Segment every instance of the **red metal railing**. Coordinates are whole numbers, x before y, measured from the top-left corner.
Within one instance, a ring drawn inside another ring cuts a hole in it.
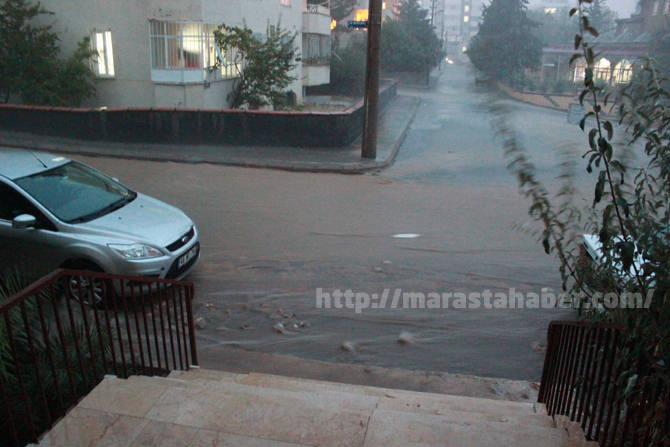
[[[192,311],[193,287],[190,283],[152,278],[122,276],[70,270],[57,270],[34,283],[2,304],[0,310],[0,445],[22,445],[35,440],[44,431],[48,429],[87,393],[108,373],[124,377],[131,375],[166,375],[172,370],[185,369],[198,364]]]
[[[548,343],[538,400],[545,404],[550,415],[564,415],[580,423],[587,440],[596,441],[602,446],[666,446],[662,433],[670,434],[670,421],[665,421],[662,428],[649,422],[647,417],[658,404],[670,408],[670,394],[665,386],[659,384],[650,377],[636,377],[643,391],[637,395],[629,396],[625,392],[630,376],[621,373],[631,371],[636,359],[627,358],[624,354],[622,341],[624,328],[620,326],[585,322],[557,321],[550,324],[548,332]],[[660,431],[661,436],[653,436],[654,431]]]

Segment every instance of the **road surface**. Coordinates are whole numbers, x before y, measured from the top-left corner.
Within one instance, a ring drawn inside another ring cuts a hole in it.
[[[196,221],[202,236],[202,260],[189,278],[196,283],[197,317],[203,317],[207,326],[197,334],[202,351],[220,346],[234,346],[260,352],[288,354],[311,359],[539,381],[544,354],[541,348],[549,321],[573,315],[565,310],[433,309],[367,309],[357,314],[353,309],[317,309],[316,289],[376,293],[400,288],[404,292],[470,293],[519,291],[539,293],[543,287],[560,288],[556,261],[544,253],[534,237],[513,228],[527,221],[528,202],[518,195],[516,181],[507,171],[501,147],[490,127],[489,92],[475,90],[466,67],[449,65],[434,91],[400,91],[424,99],[394,166],[381,173],[355,176],[288,172],[209,165],[78,157],[118,178],[129,186],[180,207]],[[565,114],[510,102],[511,118],[543,177],[551,182],[558,172],[555,167],[565,150],[582,151],[585,139],[578,127],[567,123]],[[393,238],[393,234],[419,234],[416,238]]]

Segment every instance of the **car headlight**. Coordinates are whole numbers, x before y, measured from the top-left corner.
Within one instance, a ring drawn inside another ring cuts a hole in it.
[[[136,243],[137,244],[109,244],[107,245],[127,259],[135,260],[140,259],[148,259],[163,256],[163,252],[156,248],[148,245]]]

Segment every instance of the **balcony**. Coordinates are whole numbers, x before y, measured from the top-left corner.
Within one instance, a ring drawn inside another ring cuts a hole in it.
[[[303,6],[303,33],[310,33],[315,34],[330,35],[331,23],[331,18],[329,4],[327,1],[313,2],[307,1]]]

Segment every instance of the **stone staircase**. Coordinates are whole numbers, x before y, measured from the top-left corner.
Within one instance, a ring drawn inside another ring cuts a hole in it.
[[[136,376],[125,379],[108,376],[41,439],[40,447],[132,447],[149,446],[172,447],[300,447],[304,446],[425,447],[491,447],[512,446],[575,447],[587,445],[581,433],[572,426],[558,427],[541,404],[495,400],[351,385],[253,373],[237,374],[201,369],[172,372],[168,378]]]

